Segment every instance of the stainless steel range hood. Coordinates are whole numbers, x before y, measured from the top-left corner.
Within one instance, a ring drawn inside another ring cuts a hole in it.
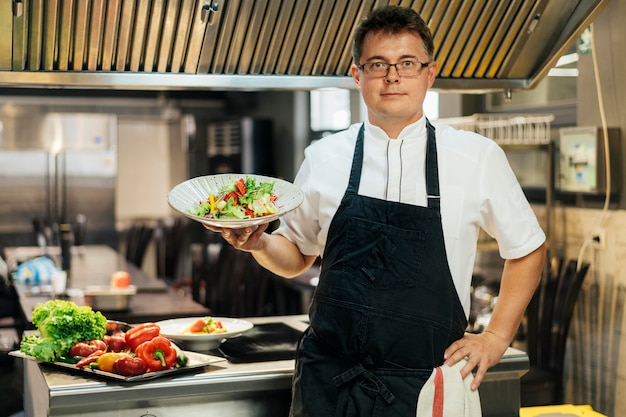
[[[308,89],[327,87],[355,88],[348,73],[351,63],[351,38],[355,27],[371,9],[384,4],[397,4],[412,7],[424,17],[434,34],[439,68],[436,88],[469,92],[529,89],[536,85],[609,0],[304,0],[0,0],[0,87],[140,89],[144,90],[199,89],[219,90]]]

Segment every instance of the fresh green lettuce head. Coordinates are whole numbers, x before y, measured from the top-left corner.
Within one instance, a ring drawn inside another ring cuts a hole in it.
[[[41,360],[51,362],[67,354],[72,346],[79,342],[100,339],[106,334],[107,320],[99,311],[94,311],[88,306],[79,306],[72,301],[62,300],[51,300],[37,306],[32,312],[32,322],[40,334],[25,335],[19,349],[26,354]]]

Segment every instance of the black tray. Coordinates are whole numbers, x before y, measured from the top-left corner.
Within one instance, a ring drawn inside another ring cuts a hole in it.
[[[302,332],[283,323],[278,322],[274,323],[255,324],[254,328],[242,335],[225,341],[219,346],[219,350],[230,362],[237,363],[243,363],[294,359],[296,355],[297,344],[302,334]]]

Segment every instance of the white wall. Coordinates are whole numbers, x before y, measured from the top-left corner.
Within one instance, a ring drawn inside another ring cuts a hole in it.
[[[169,123],[155,118],[145,118],[120,116],[118,126],[118,172],[116,188],[116,221],[123,223],[135,219],[151,219],[169,216],[170,210],[165,197],[170,189]]]

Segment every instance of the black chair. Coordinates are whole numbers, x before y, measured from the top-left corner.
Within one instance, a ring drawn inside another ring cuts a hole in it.
[[[170,283],[173,283],[182,277],[179,270],[187,245],[187,232],[190,224],[185,218],[175,218],[177,219],[160,220],[154,232],[154,238],[156,250],[156,271],[159,278],[164,279]]]
[[[522,376],[520,383],[521,395],[521,407],[562,404],[564,400],[564,361],[567,338],[575,304],[583,282],[590,265],[585,262],[577,269],[577,261],[571,259],[564,270],[561,260],[553,271],[548,271],[540,283],[526,311],[527,335],[526,340],[530,366],[529,372]]]
[[[137,223],[132,225],[127,231],[125,240],[126,246],[125,256],[126,260],[141,268],[148,247],[152,239],[154,232],[154,228],[147,224],[141,224]]]
[[[211,310],[211,314],[218,316],[239,317],[253,317],[275,315],[281,314],[276,298],[279,294],[275,287],[274,275],[269,271],[259,266],[250,253],[237,250],[230,245],[222,241],[220,235],[212,233],[204,242],[191,245],[192,274],[191,281],[191,293],[194,300],[204,305]]]

